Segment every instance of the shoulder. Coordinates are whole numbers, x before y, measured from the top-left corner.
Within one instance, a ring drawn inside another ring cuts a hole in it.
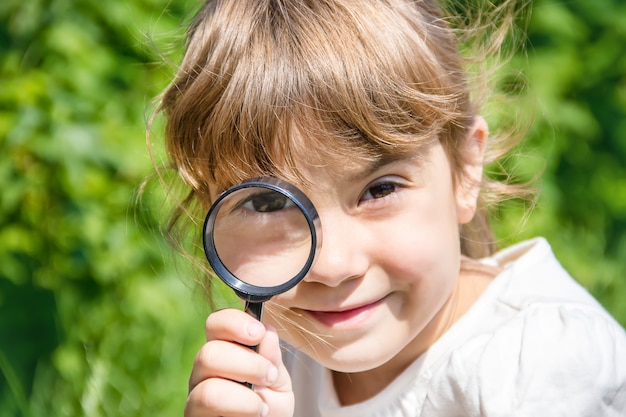
[[[494,281],[494,285],[468,314],[467,320],[461,320],[454,347],[442,357],[432,382],[437,387],[430,391],[430,402],[453,401],[463,410],[474,409],[477,415],[544,415],[549,410],[549,415],[604,416],[623,415],[626,410],[626,335],[623,329],[586,291],[572,280],[555,259],[546,241],[538,240],[496,255],[495,260],[499,262],[510,260],[501,276]]]
[[[482,335],[470,340],[450,355],[441,370],[439,381],[440,393],[458,402],[463,401],[467,407],[486,411],[476,415],[544,415],[550,409],[550,415],[618,416],[626,412],[626,338],[622,329],[614,322],[591,308],[545,305],[529,309],[489,334]]]

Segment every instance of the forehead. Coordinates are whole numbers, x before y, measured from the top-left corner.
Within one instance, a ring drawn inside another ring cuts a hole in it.
[[[349,135],[338,133],[332,130],[310,129],[296,126],[289,130],[289,137],[284,140],[288,145],[288,149],[279,150],[275,159],[276,163],[274,175],[305,189],[318,186],[321,182],[331,184],[337,181],[348,182],[359,180],[373,173],[382,167],[400,160],[419,158],[423,155],[429,144],[437,141],[421,141],[415,140],[402,146],[398,144],[394,147],[386,147],[374,139],[363,134]]]
[[[383,167],[396,161],[414,157],[414,154],[408,155],[402,154],[394,155],[382,153],[369,153],[361,152],[357,149],[345,149],[338,153],[337,147],[331,146],[327,148],[319,147],[306,151],[302,151],[295,154],[293,159],[295,168],[291,173],[291,180],[305,187],[313,185],[321,180],[328,182],[335,180],[349,182],[355,181],[371,174]]]
[[[282,154],[272,159],[273,164],[261,170],[255,163],[239,171],[239,176],[235,178],[227,174],[229,178],[216,186],[218,191],[223,191],[227,188],[252,178],[268,176],[284,180],[302,189],[310,189],[320,185],[332,183],[336,179],[351,181],[394,160],[388,157],[375,157],[354,152],[334,152],[330,149],[322,149],[318,146],[312,146],[308,149],[297,148],[287,155]]]
[[[292,119],[287,123],[276,123],[282,126],[271,131],[271,135],[258,135],[258,141],[246,140],[239,140],[240,146],[233,149],[227,146],[219,146],[221,155],[219,163],[213,166],[214,185],[222,191],[238,183],[252,178],[264,176],[280,178],[293,184],[306,188],[318,179],[329,177],[349,178],[365,171],[370,171],[396,160],[415,155],[427,144],[419,140],[411,140],[401,146],[397,144],[390,146],[347,125],[342,131],[335,126],[323,125],[313,118],[299,123]]]

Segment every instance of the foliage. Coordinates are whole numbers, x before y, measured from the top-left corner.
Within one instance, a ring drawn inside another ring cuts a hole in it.
[[[139,186],[152,169],[142,137],[152,98],[167,84],[173,69],[158,51],[180,45],[181,23],[193,5],[191,0],[137,0],[118,2],[87,0],[3,0],[0,9],[0,199],[0,416],[117,416],[182,414],[190,365],[203,337],[203,322],[208,308],[185,283],[191,281],[182,261],[177,269],[158,229],[166,214],[164,193],[154,181],[147,183],[142,204],[136,204]],[[522,154],[507,163],[525,173],[544,166],[539,205],[522,227],[518,207],[503,209],[497,229],[503,244],[534,235],[547,236],[567,268],[622,322],[626,325],[626,278],[626,209],[626,6],[620,0],[535,0],[530,27],[527,71],[536,120]],[[522,55],[510,65],[526,65]]]
[[[186,382],[194,353],[202,340],[203,314],[190,303],[192,295],[174,269],[165,267],[173,262],[158,231],[163,195],[153,185],[147,188],[145,206],[134,206],[139,186],[151,168],[144,141],[146,112],[152,99],[167,82],[168,69],[152,64],[162,60],[146,33],[179,36],[182,14],[190,6],[181,1],[176,5],[156,0],[117,2],[56,0],[48,1],[3,1],[0,5],[1,84],[0,95],[0,134],[3,157],[0,161],[1,198],[0,203],[0,371],[0,416],[27,415],[154,415],[164,411],[181,412],[186,394]]]
[[[563,265],[607,307],[622,324],[626,326],[626,305],[623,300],[626,290],[626,164],[626,4],[618,0],[599,0],[592,2],[577,0],[558,2],[550,0],[535,0],[528,32],[528,76],[531,95],[536,101],[528,111],[534,111],[534,123],[521,156],[512,160],[510,164],[520,166],[523,172],[544,170],[539,184],[540,197],[537,207],[522,228],[518,224],[522,214],[517,210],[504,215],[498,233],[507,242],[537,235],[547,236]],[[520,66],[521,58],[512,62]]]

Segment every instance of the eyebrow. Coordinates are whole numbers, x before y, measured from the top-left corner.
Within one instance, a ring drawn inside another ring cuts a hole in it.
[[[349,174],[346,180],[350,182],[358,181],[370,176],[374,174],[381,169],[389,165],[407,160],[414,159],[413,157],[403,157],[391,156],[387,155],[370,162],[362,168],[355,172]]]

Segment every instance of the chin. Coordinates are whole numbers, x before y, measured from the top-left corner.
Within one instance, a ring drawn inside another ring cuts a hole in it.
[[[310,355],[323,366],[333,371],[345,373],[353,373],[366,372],[380,367],[386,364],[395,356],[395,352],[389,352],[375,351],[375,349],[368,349],[366,355],[362,348],[355,347],[353,350],[347,347],[331,352],[317,352],[307,353]],[[330,355],[319,355],[319,353],[327,353]]]

